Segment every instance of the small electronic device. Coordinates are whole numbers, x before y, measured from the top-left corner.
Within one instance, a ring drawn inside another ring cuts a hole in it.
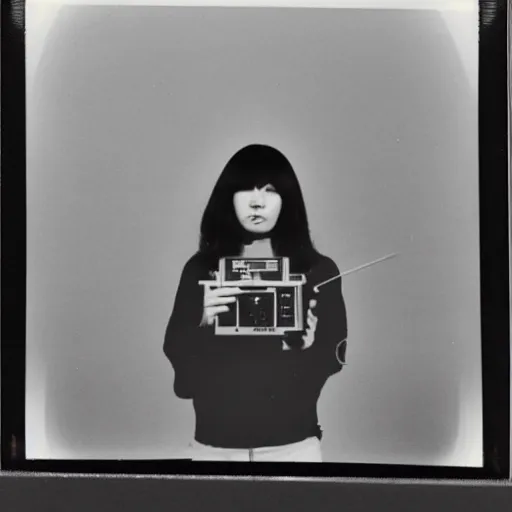
[[[290,331],[302,331],[304,327],[303,320],[303,285],[307,282],[304,274],[290,274],[289,259],[285,257],[259,258],[226,257],[220,259],[218,271],[214,280],[199,281],[199,284],[212,289],[224,287],[236,287],[242,290],[241,294],[235,295],[236,301],[228,306],[230,311],[217,315],[215,323],[215,334],[222,335],[282,335]],[[397,252],[343,272],[315,285],[312,292],[319,293],[319,288],[343,277],[397,256]]]
[[[214,280],[202,281],[198,283],[211,289],[223,287],[236,287],[241,289],[242,293],[235,296],[236,301],[229,305],[229,311],[217,315],[214,327],[216,335],[282,335],[290,331],[303,331],[303,285],[307,282],[304,274],[290,274],[289,259],[285,257],[263,258],[252,258],[226,257],[219,260],[219,269]]]

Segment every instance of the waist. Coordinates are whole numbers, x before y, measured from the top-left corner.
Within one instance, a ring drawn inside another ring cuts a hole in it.
[[[195,440],[191,444],[191,456],[192,460],[201,461],[235,461],[258,462],[322,462],[320,442],[317,437],[312,436],[300,441],[276,446],[267,446],[252,448],[221,448],[205,444]]]
[[[248,399],[239,399],[233,396],[223,396],[213,400],[194,399],[194,405],[196,422],[195,439],[203,444],[223,448],[255,448],[287,445],[298,442],[310,437],[321,438],[321,431],[318,424],[317,407],[317,396],[302,396],[291,394],[286,401],[277,396],[253,396]]]

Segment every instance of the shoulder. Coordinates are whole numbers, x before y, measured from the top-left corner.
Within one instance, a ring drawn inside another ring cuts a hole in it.
[[[324,279],[328,279],[337,275],[340,273],[338,266],[332,258],[323,254],[318,253],[317,259],[311,269],[311,274],[313,274]]]
[[[208,275],[209,271],[209,266],[207,260],[201,253],[197,252],[188,259],[184,265],[182,272],[182,276],[197,278],[197,279],[204,278]]]
[[[316,260],[313,265],[312,270],[318,271],[326,273],[333,273],[335,274],[340,273],[338,267],[334,260],[328,256],[320,253],[318,253]]]

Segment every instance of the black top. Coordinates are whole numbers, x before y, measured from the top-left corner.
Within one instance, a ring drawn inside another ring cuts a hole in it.
[[[232,448],[251,448],[282,445],[300,441],[312,436],[322,437],[316,411],[319,395],[328,377],[341,370],[345,355],[347,331],[346,312],[339,279],[326,284],[314,295],[313,286],[340,273],[332,259],[322,256],[306,275],[307,281],[303,288],[305,325],[309,299],[317,298],[317,306],[314,311],[318,318],[314,344],[306,348],[283,349],[282,336],[215,336],[213,327],[199,327],[203,311],[204,287],[198,284],[199,280],[211,279],[210,270],[197,253],[185,264],[177,292],[174,307],[165,335],[164,351],[171,362],[175,372],[174,391],[178,397],[193,400],[196,417],[195,439],[201,443],[217,447]],[[303,333],[287,334],[297,344]]]

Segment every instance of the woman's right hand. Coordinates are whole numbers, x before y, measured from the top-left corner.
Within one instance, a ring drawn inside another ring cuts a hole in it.
[[[233,303],[237,300],[235,296],[243,292],[240,288],[232,287],[224,287],[212,289],[205,286],[203,316],[200,325],[203,326],[209,326],[213,325],[218,314],[220,313],[229,311],[229,306],[227,305]]]

